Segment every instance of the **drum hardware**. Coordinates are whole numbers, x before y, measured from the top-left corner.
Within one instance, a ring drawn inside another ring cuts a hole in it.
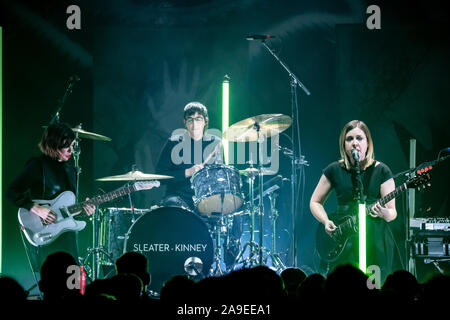
[[[255,213],[254,196],[254,182],[256,175],[257,177],[258,172],[254,170],[253,166],[253,162],[250,162],[250,166],[249,170],[245,171],[248,178],[249,186],[249,198],[250,198],[248,203],[249,207],[250,222],[249,226],[250,230],[250,237],[249,241],[244,244],[241,250],[238,254],[235,262],[233,266],[233,269],[238,265],[242,263],[246,266],[254,267],[257,263],[256,256],[259,249],[259,245],[255,242],[254,238],[255,234],[255,224],[254,217]],[[244,260],[244,254],[246,251],[249,247],[249,254],[248,258]]]
[[[101,265],[113,265],[114,261],[106,250],[108,249],[104,247],[104,235],[105,231],[106,230],[102,229],[103,214],[101,209],[97,208],[91,218],[92,224],[92,233],[93,237],[92,242],[92,247],[86,248],[87,254],[82,260],[82,264],[86,269],[88,277],[93,281],[100,278],[101,269]],[[89,264],[89,258],[92,258],[92,260]]]
[[[224,217],[222,213],[217,221],[214,225],[213,229],[212,234],[215,239],[214,258],[210,273],[211,276],[220,276],[224,274],[224,270],[222,268],[221,263],[223,254],[222,245],[222,229],[226,226],[224,222]]]
[[[277,188],[269,192],[268,196],[270,204],[270,219],[272,223],[272,250],[267,252],[272,261],[272,263],[277,270],[281,272],[283,270],[287,268],[282,261],[278,253],[276,253],[276,234],[277,236],[276,227],[276,223],[279,216],[279,212],[276,208],[276,199],[278,194],[274,192]]]
[[[201,275],[203,279],[205,276],[203,272],[203,263],[201,259],[197,257],[190,257],[185,261],[184,266],[185,271],[188,275],[196,277],[196,276]]]
[[[238,210],[243,204],[244,195],[241,191],[242,183],[239,173],[234,167],[221,164],[214,164],[210,165],[205,165],[204,168],[195,173],[191,178],[191,187],[194,191],[193,201],[196,208],[200,213],[210,217],[215,213],[220,213],[224,215],[232,214]]]
[[[243,250],[250,245],[250,263],[254,255],[254,249],[258,247],[259,257],[259,265],[263,265],[263,218],[264,214],[263,199],[263,177],[268,169],[263,168],[262,145],[263,139],[268,137],[277,136],[291,126],[292,120],[290,117],[282,114],[263,114],[257,116],[251,117],[238,122],[229,127],[223,135],[226,140],[237,142],[245,142],[256,141],[258,144],[259,157],[258,168],[252,167],[245,171],[249,178],[254,178],[257,174],[259,177],[259,203],[257,211],[259,216],[259,243],[256,247],[253,241],[254,235],[254,202],[253,185],[254,181],[250,179],[250,184],[252,189],[250,193],[251,195],[250,204],[251,208],[250,212],[251,216],[250,229],[250,242],[245,244]]]
[[[140,216],[150,211],[149,209],[121,208],[110,207],[106,208],[98,208],[92,217],[92,246],[87,248],[87,255],[82,260],[82,265],[86,265],[86,271],[92,281],[101,277],[103,267],[103,273],[108,273],[104,267],[114,267],[115,260],[123,253],[123,244],[127,237],[128,228],[136,221],[136,216]],[[124,230],[119,230],[122,228],[127,228]]]

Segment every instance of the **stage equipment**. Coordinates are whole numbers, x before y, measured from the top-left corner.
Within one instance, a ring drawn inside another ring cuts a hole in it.
[[[238,210],[242,205],[244,199],[244,195],[241,191],[242,183],[239,173],[234,167],[220,164],[205,165],[205,167],[194,174],[191,178],[191,187],[195,192],[193,199],[197,210],[201,213],[209,216],[213,214],[230,214]]]
[[[173,177],[171,176],[155,174],[150,174],[142,173],[141,171],[137,170],[133,170],[125,174],[105,177],[96,179],[96,181],[104,181],[108,182],[115,181],[138,181],[153,180],[157,180],[172,179]]]
[[[266,40],[274,37],[275,36],[263,37],[259,37],[251,36],[246,39],[251,40],[260,39],[260,42],[268,51],[280,64],[285,69],[289,76],[291,91],[291,111],[292,129],[291,133],[292,151],[293,151],[291,161],[291,211],[293,231],[292,230],[293,238],[293,243],[292,258],[294,267],[297,267],[297,253],[297,236],[296,211],[296,195],[301,192],[297,192],[297,169],[300,169],[300,178],[304,179],[303,166],[308,164],[307,162],[302,154],[299,121],[299,108],[297,98],[297,86],[303,90],[305,94],[309,96],[311,93],[306,87],[298,78],[278,56],[273,49],[267,45]],[[302,214],[303,208],[301,208],[300,213]]]
[[[259,225],[260,232],[259,235],[259,244],[258,248],[259,254],[259,265],[263,265],[263,218],[264,214],[263,199],[263,179],[264,173],[262,151],[262,146],[263,140],[273,136],[278,135],[289,127],[292,123],[291,117],[281,114],[263,114],[257,116],[251,117],[235,123],[224,132],[224,138],[230,141],[239,142],[245,142],[256,141],[258,144],[258,168],[253,168],[253,161],[250,162],[251,167],[247,169],[246,173],[250,177],[249,184],[251,189],[249,193],[250,194],[251,234],[251,241],[246,245],[250,246],[251,256],[250,260],[253,260],[255,244],[253,240],[254,228],[254,214],[255,210],[254,203],[254,178],[259,175],[259,203],[258,207]],[[245,244],[243,249],[244,252],[246,248]]]
[[[160,207],[139,217],[126,233],[124,252],[136,251],[145,255],[149,261],[149,269],[152,279],[149,290],[159,293],[165,281],[176,275],[187,274],[194,279],[201,279],[207,276],[213,262],[214,252],[213,240],[206,224],[201,218],[192,212],[180,207]]]

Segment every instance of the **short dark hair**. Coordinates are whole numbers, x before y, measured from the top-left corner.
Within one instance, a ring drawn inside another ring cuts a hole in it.
[[[71,128],[67,124],[61,123],[56,123],[48,126],[45,130],[41,139],[39,143],[39,147],[42,152],[48,156],[57,160],[58,156],[58,150],[60,149],[69,147],[75,138],[75,134]]]
[[[185,120],[190,116],[196,113],[196,112],[200,114],[206,119],[208,117],[208,113],[207,109],[202,103],[198,102],[189,102],[184,108],[184,118]]]

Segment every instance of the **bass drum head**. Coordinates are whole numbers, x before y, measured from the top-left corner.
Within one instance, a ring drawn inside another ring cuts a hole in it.
[[[165,282],[176,275],[188,275],[195,280],[207,276],[213,261],[213,240],[205,223],[196,215],[190,211],[179,207],[160,207],[142,216],[130,227],[124,247],[125,252],[133,251],[142,253],[148,258],[151,281],[149,289],[159,293]]]

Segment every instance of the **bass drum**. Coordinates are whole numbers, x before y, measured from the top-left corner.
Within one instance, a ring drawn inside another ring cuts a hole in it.
[[[124,246],[124,253],[133,251],[142,253],[148,258],[151,277],[150,290],[160,293],[164,282],[176,275],[188,275],[194,279],[199,279],[208,275],[211,266],[213,262],[213,241],[207,226],[202,219],[192,212],[180,207],[160,207],[138,218],[130,228]]]

